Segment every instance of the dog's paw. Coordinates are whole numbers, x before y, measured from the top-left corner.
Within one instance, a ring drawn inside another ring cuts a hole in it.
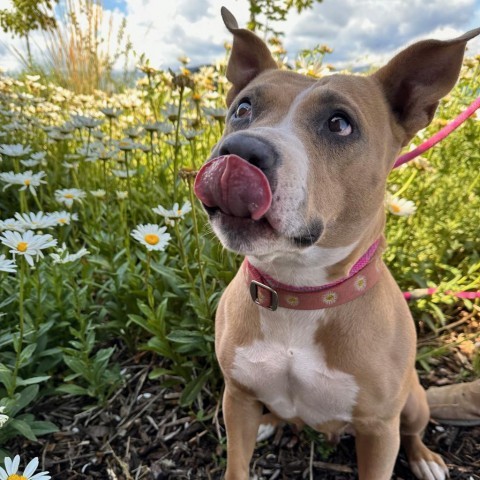
[[[410,461],[410,467],[413,474],[420,480],[445,480],[449,478],[448,469],[439,456],[440,463],[433,459],[429,460],[421,459],[417,461]]]
[[[272,424],[268,423],[264,424],[260,424],[257,435],[257,442],[260,442],[266,440],[271,437],[275,433],[276,429],[276,426]]]

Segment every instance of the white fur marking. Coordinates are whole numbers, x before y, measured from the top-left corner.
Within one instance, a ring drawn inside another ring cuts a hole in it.
[[[257,442],[260,442],[266,440],[272,436],[275,432],[276,431],[276,427],[274,425],[270,424],[261,424],[259,427],[257,435]]]
[[[275,252],[257,257],[253,256],[248,256],[249,262],[255,267],[273,278],[279,282],[294,286],[319,286],[328,283],[330,280],[326,267],[334,265],[344,259],[355,249],[359,242],[359,239],[353,243],[344,247],[330,248],[326,248],[315,246],[316,245],[289,253],[284,252],[276,253]]]
[[[308,425],[315,427],[323,423],[334,420],[350,422],[358,391],[358,387],[353,376],[341,371],[328,368],[325,361],[325,356],[320,345],[314,342],[315,332],[323,320],[317,320],[322,315],[318,312],[275,312],[261,311],[261,322],[263,339],[257,339],[250,345],[236,348],[232,372],[233,378],[253,391],[259,400],[271,408],[275,414],[284,419],[299,418]]]

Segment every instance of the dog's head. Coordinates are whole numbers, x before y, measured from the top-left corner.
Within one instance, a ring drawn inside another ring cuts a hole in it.
[[[466,42],[480,33],[480,28],[450,41],[429,40],[414,44],[396,56],[385,66],[371,76],[333,75],[316,80],[290,71],[279,70],[266,45],[252,32],[239,28],[232,14],[223,7],[222,14],[226,26],[233,35],[233,46],[227,69],[227,78],[233,85],[227,96],[228,112],[224,134],[212,152],[211,158],[202,168],[196,180],[196,193],[205,206],[215,232],[226,247],[240,253],[258,256],[279,255],[312,247],[338,247],[356,245],[365,248],[381,235],[384,225],[384,195],[386,179],[399,152],[418,131],[430,123],[439,101],[454,86],[459,73]]]

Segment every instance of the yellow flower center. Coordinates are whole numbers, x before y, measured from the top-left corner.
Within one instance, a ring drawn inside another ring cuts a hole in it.
[[[26,242],[19,242],[17,246],[17,250],[20,252],[24,252],[26,251],[28,247],[28,243]]]
[[[25,179],[24,182],[25,185],[28,186],[30,185],[31,181],[30,179]]]
[[[25,476],[16,474],[12,474],[7,477],[7,480],[28,480]]]
[[[68,221],[64,218],[60,218],[57,220],[59,224],[64,224]]]
[[[392,211],[395,213],[397,213],[401,211],[401,207],[400,206],[396,204],[392,204],[391,207]]]
[[[151,245],[155,245],[158,244],[159,240],[160,240],[158,235],[154,234],[146,234],[144,237],[144,239],[147,243]]]
[[[68,193],[63,196],[68,199],[73,199],[74,197],[74,195],[70,193]]]
[[[182,215],[182,210],[180,209],[178,210],[177,211],[177,215]]]

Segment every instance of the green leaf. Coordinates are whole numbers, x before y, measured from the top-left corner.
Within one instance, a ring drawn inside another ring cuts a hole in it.
[[[89,369],[82,360],[79,359],[71,356],[66,356],[65,354],[63,358],[65,363],[73,372],[78,373],[86,377],[88,377]]]
[[[3,384],[7,391],[13,389],[13,372],[3,364],[0,364],[0,383]]]
[[[155,368],[149,373],[148,378],[152,380],[154,380],[164,375],[171,375],[173,374],[172,370],[171,370],[164,368]]]
[[[20,355],[20,365],[21,367],[26,365],[30,363],[32,360],[33,353],[35,352],[37,346],[35,343],[31,343],[33,344],[28,345],[24,348],[23,349]]]
[[[38,384],[28,386],[19,393],[14,405],[12,407],[12,416],[14,416],[20,411],[27,406],[37,397],[39,390]]]
[[[18,378],[17,381],[17,385],[22,386],[30,385],[43,382],[46,381],[52,377],[50,376],[36,376],[38,377],[33,377],[26,379],[22,379]]]
[[[173,359],[173,355],[169,343],[165,340],[156,337],[149,340],[147,346],[143,347],[147,350],[150,350],[155,352],[162,356],[167,357],[165,358]]]
[[[88,391],[84,388],[77,385],[71,384],[60,385],[56,390],[58,391],[74,395],[88,395]]]
[[[13,429],[28,439],[32,441],[36,441],[37,439],[29,424],[23,420],[12,418],[9,423],[9,427]]]
[[[51,422],[47,421],[34,421],[31,425],[31,429],[36,436],[39,436],[48,434],[58,432],[59,430],[57,426]]]
[[[209,369],[198,377],[190,381],[185,387],[183,391],[179,401],[181,406],[187,406],[191,404],[195,399],[211,374],[213,370]]]

